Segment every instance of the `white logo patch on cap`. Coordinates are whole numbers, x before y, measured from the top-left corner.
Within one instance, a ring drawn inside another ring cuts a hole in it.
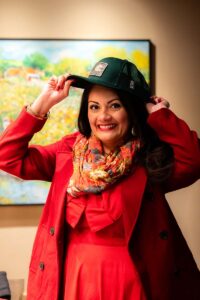
[[[131,80],[130,83],[130,89],[134,89],[135,88],[135,84],[133,80]]]
[[[103,73],[108,65],[109,64],[102,62],[98,62],[100,63],[97,63],[91,71],[89,75],[91,75],[101,77]]]

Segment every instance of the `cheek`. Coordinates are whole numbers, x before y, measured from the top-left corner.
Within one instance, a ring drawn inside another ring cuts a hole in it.
[[[91,129],[95,124],[95,116],[88,112],[88,118]]]
[[[127,113],[123,113],[120,117],[120,123],[123,130],[123,131],[127,131],[129,127],[129,122]]]

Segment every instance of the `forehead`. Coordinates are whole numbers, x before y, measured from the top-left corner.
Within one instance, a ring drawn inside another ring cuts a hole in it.
[[[116,91],[114,90],[113,89],[98,85],[94,85],[91,89],[88,98],[89,101],[94,100],[104,100],[119,99],[119,97]]]

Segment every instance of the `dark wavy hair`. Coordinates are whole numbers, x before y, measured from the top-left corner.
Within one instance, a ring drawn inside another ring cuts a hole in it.
[[[149,126],[147,122],[148,114],[144,101],[128,93],[120,91],[114,90],[118,95],[120,100],[125,108],[128,115],[130,127],[127,137],[128,139],[133,138],[132,131],[132,127],[134,131],[134,137],[140,139],[142,147],[138,152],[135,159],[135,163],[140,163],[146,168],[149,182],[155,183],[159,183],[163,182],[170,176],[172,169],[174,159],[172,147],[159,139],[155,131]],[[78,126],[80,133],[87,137],[91,136],[91,130],[88,118],[88,98],[91,88],[91,87],[84,90],[81,101],[80,109],[78,119]]]

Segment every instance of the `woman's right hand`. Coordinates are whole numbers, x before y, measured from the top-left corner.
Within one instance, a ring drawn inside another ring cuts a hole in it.
[[[70,74],[65,74],[67,75],[62,75],[58,77],[55,76],[51,77],[45,85],[41,93],[37,98],[31,105],[31,110],[38,115],[44,116],[54,105],[60,102],[68,96],[71,84],[72,84],[73,80],[66,80],[69,75]]]

